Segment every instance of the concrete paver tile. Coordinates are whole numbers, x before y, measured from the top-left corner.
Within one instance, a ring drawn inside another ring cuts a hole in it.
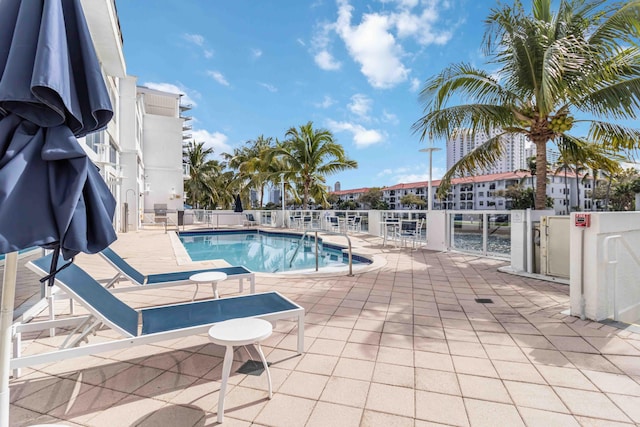
[[[365,410],[361,421],[360,427],[414,427],[414,419],[411,417],[402,417],[395,415],[379,412],[369,410]]]
[[[497,402],[507,403],[511,404],[512,401],[508,393],[501,380],[494,378],[481,377],[472,375],[458,374],[458,379],[463,397],[467,397],[472,398]]]
[[[547,385],[510,381],[505,381],[505,385],[514,403],[518,406],[538,409],[555,412],[569,413],[567,408],[553,390],[553,388]]]
[[[515,407],[507,404],[466,398],[465,397],[464,402],[470,422],[473,427],[493,427],[501,425],[513,427],[521,426],[524,427],[525,425]]]
[[[328,382],[320,398],[321,401],[336,403],[351,406],[363,408],[366,401],[370,383],[369,382],[337,377],[331,377]]]
[[[334,376],[342,377],[366,381],[371,381],[375,366],[375,362],[363,360],[352,359],[343,357],[338,362],[333,373]]]
[[[551,426],[574,427],[580,427],[581,425],[572,415],[525,407],[519,407],[518,409],[523,419],[528,427],[547,427]]]
[[[463,426],[469,426],[469,421],[467,417],[467,412],[461,397],[417,390],[416,393],[416,418],[422,420],[444,423],[448,425]]]
[[[598,418],[607,420],[627,422],[631,421],[629,417],[622,412],[607,396],[601,393],[591,391],[571,389],[560,387],[554,387],[556,392],[574,415],[580,415],[588,417]]]
[[[414,398],[414,390],[411,388],[394,386],[376,383],[372,383],[369,392],[365,407],[366,409],[384,412],[407,417],[413,417],[415,413]]]
[[[260,412],[255,419],[255,422],[267,425],[278,425],[295,427],[298,426],[302,427],[306,424],[316,403],[314,400],[300,398],[283,394],[274,394],[272,399],[268,400]]]
[[[362,409],[324,402],[318,402],[315,407],[305,427],[348,426],[356,426],[360,425],[363,411]]]

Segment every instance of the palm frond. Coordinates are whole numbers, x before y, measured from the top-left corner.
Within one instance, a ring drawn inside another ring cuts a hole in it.
[[[604,148],[614,150],[630,150],[637,149],[640,141],[640,130],[612,123],[592,120],[588,135],[589,139],[603,146]]]
[[[438,194],[441,198],[445,196],[447,191],[451,184],[451,180],[456,177],[476,174],[483,169],[489,167],[503,155],[504,149],[504,143],[501,137],[505,134],[501,134],[489,139],[464,156],[447,171],[441,179],[438,190]]]
[[[620,44],[619,41],[631,44],[637,43],[638,38],[640,38],[640,0],[628,0],[628,1],[616,3],[610,6],[607,10],[610,14],[602,19],[589,38],[589,42],[594,45],[604,46],[615,51]]]
[[[511,108],[507,106],[480,104],[465,104],[432,110],[422,117],[411,126],[414,133],[419,133],[421,140],[437,138],[444,138],[449,139],[456,130],[464,128],[470,129],[474,132],[484,131],[486,133],[495,128],[502,128],[513,124],[513,114]]]

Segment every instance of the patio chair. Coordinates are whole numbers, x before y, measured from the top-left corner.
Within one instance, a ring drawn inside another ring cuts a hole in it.
[[[72,263],[56,273],[55,283],[75,301],[84,307],[89,314],[62,319],[25,323],[14,323],[14,356],[10,362],[10,368],[15,370],[24,367],[108,351],[113,351],[141,345],[206,333],[213,324],[230,319],[255,317],[274,322],[281,319],[296,318],[298,327],[297,349],[300,354],[304,351],[304,308],[276,292],[270,292],[233,297],[134,309],[118,298],[78,266]],[[56,351],[21,357],[21,333],[38,331],[54,328],[66,328],[75,327]],[[108,327],[124,338],[118,340],[89,344],[87,337],[102,325]],[[51,262],[51,254],[27,263],[28,267],[41,276],[48,275]],[[62,259],[58,265],[59,269],[66,264]],[[86,345],[78,346],[82,341],[87,341]]]
[[[403,220],[400,224],[398,237],[400,240],[403,247],[408,240],[412,240],[412,248],[415,248],[415,243],[418,236],[418,229],[416,220]]]
[[[348,230],[354,232],[360,232],[361,230],[361,217],[359,216],[354,216],[348,223]]]
[[[340,227],[339,218],[336,216],[331,216],[329,217],[328,218],[328,230],[331,231],[338,232],[340,231]]]
[[[259,223],[255,218],[253,214],[251,213],[247,213],[246,215],[245,213],[245,218],[244,225],[247,226],[257,226]]]
[[[110,288],[121,279],[125,278],[137,285],[158,287],[173,286],[187,284],[194,284],[190,280],[190,276],[198,273],[207,272],[222,272],[226,274],[228,278],[237,278],[239,281],[239,292],[243,292],[244,288],[244,279],[249,279],[250,283],[250,292],[255,294],[255,273],[242,266],[225,267],[175,272],[171,272],[146,275],[137,270],[110,248],[107,248],[99,253],[107,262],[117,270],[117,274],[104,286]]]

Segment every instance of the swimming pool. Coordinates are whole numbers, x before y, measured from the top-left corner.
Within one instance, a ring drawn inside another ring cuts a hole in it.
[[[180,233],[179,238],[192,260],[197,261],[223,259],[231,265],[241,265],[255,272],[275,273],[298,270],[315,269],[315,245],[314,236],[308,235],[302,242],[300,234],[269,232],[254,230],[241,231],[231,230],[230,231],[184,232]],[[342,267],[348,264],[348,254],[343,247],[326,243],[319,238],[318,242],[319,252],[318,268],[335,267]],[[362,264],[370,264],[371,260],[353,254],[352,259],[353,265]]]

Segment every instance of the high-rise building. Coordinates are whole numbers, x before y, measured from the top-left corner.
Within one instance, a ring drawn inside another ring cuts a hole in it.
[[[478,175],[495,174],[515,171],[521,169],[526,169],[526,151],[532,144],[525,135],[517,134],[506,134],[501,137],[504,146],[503,155],[490,167],[478,170],[473,175]],[[447,142],[447,169],[449,169],[463,157],[485,142],[491,137],[497,135],[502,132],[495,130],[488,135],[483,132],[478,132],[474,136],[470,130],[466,129],[457,131]]]
[[[336,192],[340,192],[341,190],[341,183],[338,181],[337,181],[334,186],[334,191]]]

